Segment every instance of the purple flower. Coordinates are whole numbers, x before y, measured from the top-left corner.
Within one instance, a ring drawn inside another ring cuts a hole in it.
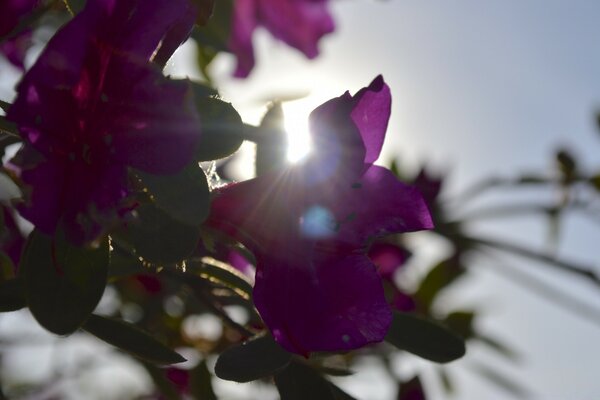
[[[38,4],[40,0],[2,0],[0,3],[0,37],[7,35],[17,27],[21,19],[31,12]],[[12,64],[21,69],[25,69],[23,63],[26,51],[30,44],[31,38],[31,30],[26,29],[5,41],[0,44],[0,51]]]
[[[317,43],[321,37],[334,31],[334,22],[327,9],[327,0],[235,0],[232,21],[232,30],[229,45],[230,49],[237,56],[237,66],[234,76],[239,77],[246,77],[255,65],[252,37],[255,28],[262,26],[268,30],[274,37],[299,50],[307,57],[311,59],[316,57],[319,53]]]
[[[311,132],[315,151],[304,162],[281,172],[269,173],[248,181],[227,186],[219,190],[213,202],[209,222],[213,227],[237,239],[255,254],[257,265],[254,292],[255,305],[277,341],[287,350],[305,355],[313,351],[330,351],[349,350],[383,340],[391,321],[391,310],[385,299],[382,284],[376,267],[367,255],[370,242],[389,233],[405,232],[432,228],[429,210],[417,190],[398,181],[389,170],[372,164],[379,156],[384,139],[390,112],[391,98],[389,88],[379,76],[370,85],[352,96],[348,93],[327,102],[313,111],[310,117]]]
[[[18,96],[8,112],[7,118],[17,123],[25,145],[11,162],[29,191],[26,201],[19,209],[20,213],[44,233],[52,234],[59,223],[63,224],[68,238],[75,243],[85,243],[95,239],[128,209],[129,185],[127,171],[130,166],[154,174],[169,174],[177,172],[191,160],[200,135],[199,122],[187,83],[166,79],[158,67],[149,61],[162,42],[172,52],[183,39],[180,22],[188,23],[188,33],[193,24],[187,0],[88,0],[86,8],[61,29],[50,41],[42,54],[18,86]]]

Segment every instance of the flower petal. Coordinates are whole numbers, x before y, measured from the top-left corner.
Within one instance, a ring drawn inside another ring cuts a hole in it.
[[[330,205],[340,225],[337,239],[352,243],[365,243],[373,238],[381,237],[388,234],[408,232],[427,229],[431,229],[433,225],[430,213],[422,196],[416,188],[402,183],[387,169],[377,166],[371,166],[360,179],[351,185],[349,184],[344,192],[338,192],[338,199],[345,199]]]
[[[234,6],[232,20],[231,36],[229,42],[229,49],[236,55],[237,61],[237,65],[234,74],[235,77],[243,78],[247,77],[254,66],[255,62],[254,55],[254,50],[252,42],[252,35],[258,23],[256,14],[257,0],[236,0]]]
[[[309,257],[303,263],[301,258],[283,260],[275,257],[263,256],[258,260],[254,298],[255,303],[262,317],[271,330],[275,339],[287,350],[304,355],[314,351],[340,351],[358,348],[367,344],[383,340],[391,322],[391,311],[385,299],[382,286],[374,265],[363,255],[349,255],[343,258],[321,263],[313,263]],[[286,249],[281,249],[281,253],[285,255]]]
[[[369,86],[360,90],[353,98],[354,105],[351,112],[351,117],[359,131],[366,149],[365,163],[370,164],[374,163],[379,156],[383,145],[391,111],[391,96],[390,89],[384,81],[382,76],[380,75],[373,80]]]

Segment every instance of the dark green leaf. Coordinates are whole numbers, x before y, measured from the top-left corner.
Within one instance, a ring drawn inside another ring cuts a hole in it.
[[[214,10],[215,0],[192,0],[192,4],[196,5],[197,11],[196,23],[201,26],[206,25],[212,15]]]
[[[139,259],[113,243],[113,249],[111,252],[108,274],[109,278],[116,278],[147,272],[142,263]]]
[[[23,279],[18,278],[0,282],[0,312],[14,311],[22,308],[26,306],[26,302],[24,284]]]
[[[237,291],[241,291],[244,297],[251,298],[253,287],[246,277],[236,269],[220,261],[205,257],[202,262],[198,263],[199,262],[188,263],[189,271],[199,275],[216,281]]]
[[[106,284],[109,259],[109,249],[108,238],[104,238],[96,248],[77,247],[69,243],[60,231],[53,237],[46,236],[35,229],[30,235],[22,257],[19,272],[24,278],[27,302],[32,314],[43,327],[54,333],[62,335],[73,333],[86,320],[98,303],[103,293]]]
[[[147,189],[152,198],[154,205],[179,222],[187,225],[198,226],[205,220],[208,215],[209,207],[209,190],[207,180],[203,171],[197,163],[192,163],[175,175],[159,176],[150,174],[140,171],[135,172],[141,180],[142,185]]]
[[[419,305],[426,310],[430,307],[440,291],[452,283],[458,278],[464,274],[465,270],[458,262],[455,258],[449,258],[434,266],[423,279],[417,291],[415,292],[414,297]]]
[[[255,338],[241,344],[229,348],[220,355],[215,366],[215,372],[218,377],[222,379],[239,382],[249,382],[254,380],[272,375],[288,365],[291,359],[291,354],[287,352],[276,343],[271,336],[268,335]]]
[[[314,370],[306,365],[296,362],[292,362],[284,369],[275,375],[275,383],[280,394],[281,400],[304,400],[308,399],[315,400],[348,400],[353,398],[330,383]],[[334,395],[334,388],[336,389]]]
[[[562,149],[556,153],[556,159],[558,166],[559,170],[563,175],[564,180],[568,182],[574,178],[577,171],[577,165],[574,157],[566,150]]]
[[[1,133],[13,136],[17,139],[20,140],[17,127],[13,122],[7,120],[5,116],[0,116],[0,133]]]
[[[190,393],[195,399],[202,400],[217,400],[216,396],[213,390],[212,383],[212,376],[207,367],[205,359],[191,371],[190,382]]]
[[[200,47],[210,48],[216,51],[228,51],[228,43],[230,36],[231,23],[233,7],[233,0],[218,0],[215,4],[212,16],[205,26],[196,26],[192,34],[192,38],[194,38]]]
[[[215,98],[200,97],[196,95],[195,100],[196,106],[201,118],[202,124],[202,140],[195,157],[199,161],[206,161],[215,160],[227,157],[237,151],[244,140],[244,129],[241,118],[237,112],[231,104]]]
[[[10,103],[0,100],[0,109],[2,109],[2,111],[7,112],[11,105]]]
[[[143,360],[159,364],[172,364],[186,361],[183,357],[158,341],[147,333],[133,325],[123,321],[107,318],[92,314],[84,324],[83,329],[104,341]]]
[[[137,218],[128,222],[124,232],[120,233],[135,249],[137,255],[142,257],[146,261],[160,265],[167,265],[179,263],[190,255],[196,248],[200,237],[199,228],[181,223],[172,218],[164,211],[151,204],[143,204],[136,209]]]
[[[444,320],[445,325],[446,325],[454,332],[460,335],[465,339],[470,339],[473,335],[473,322],[475,315],[475,313],[471,311],[456,311],[448,314]]]
[[[440,363],[444,363],[452,361],[462,357],[466,353],[465,344],[463,339],[440,324],[431,320],[412,314],[398,312],[394,312],[392,324],[385,340],[399,349],[404,350],[428,360]]]
[[[282,107],[280,102],[274,102],[268,110],[260,124],[259,129],[263,132],[260,136],[261,140],[257,142],[256,159],[256,174],[261,175],[269,171],[282,169],[285,165],[287,161],[287,137],[284,128],[284,119]]]

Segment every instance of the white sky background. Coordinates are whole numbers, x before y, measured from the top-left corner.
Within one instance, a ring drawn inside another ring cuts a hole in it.
[[[258,66],[246,82],[229,79],[230,58],[218,59],[213,72],[225,97],[234,102],[247,121],[256,122],[262,113],[260,99],[310,92],[306,99],[286,105],[288,111],[309,113],[316,105],[349,89],[353,93],[381,72],[392,89],[393,107],[383,158],[397,157],[410,169],[424,162],[448,174],[448,195],[487,175],[514,176],[524,171],[551,168],[555,149],[566,144],[589,167],[599,166],[600,136],[594,125],[594,112],[600,105],[600,23],[600,3],[593,1],[399,1],[352,1],[336,1],[333,10],[338,25],[336,33],[322,42],[322,56],[311,63],[262,32],[258,32]],[[469,371],[478,362],[485,362],[530,388],[532,399],[597,399],[600,394],[600,382],[596,377],[600,361],[600,346],[596,346],[600,328],[559,308],[494,273],[483,257],[480,267],[448,296],[448,303],[481,309],[484,315],[480,327],[502,339],[523,356],[517,365],[474,347],[466,358],[450,366],[449,373],[456,382],[456,399],[504,400],[511,397]],[[598,229],[582,218],[566,220],[560,240],[559,254],[598,266]],[[533,219],[478,224],[477,232],[501,233],[512,240],[544,246],[548,227],[542,221]],[[600,307],[600,297],[589,285],[532,264],[505,259],[513,265],[538,274],[543,279]],[[364,375],[371,388],[354,388],[356,394],[371,393],[372,398],[385,399],[390,386],[374,383],[372,374]],[[431,368],[425,367],[427,387],[433,400],[445,398]],[[525,198],[542,202],[553,200],[547,192],[528,191]],[[491,202],[502,198],[492,194],[485,198]]]
[[[263,98],[309,93],[305,99],[284,105],[296,120],[323,102],[348,90],[355,92],[381,72],[392,90],[393,110],[384,152],[385,161],[394,156],[412,170],[424,162],[448,174],[448,197],[476,180],[491,175],[513,176],[523,171],[550,168],[552,152],[565,143],[589,166],[599,166],[600,137],[593,124],[593,112],[600,107],[600,1],[505,0],[501,1],[403,1],[338,0],[333,6],[338,31],[321,42],[322,55],[312,63],[263,32],[257,33],[258,64],[248,81],[230,79],[231,57],[218,58],[212,71],[224,96],[235,104],[247,122],[257,122],[263,111]],[[486,362],[530,388],[534,400],[594,400],[600,397],[600,380],[596,379],[600,363],[600,348],[597,344],[600,328],[559,308],[494,273],[484,257],[478,268],[446,297],[449,304],[476,308],[482,312],[481,329],[502,339],[522,355],[520,364],[509,363],[478,347],[470,349],[468,356],[448,367],[456,387],[455,400],[504,400],[512,397],[470,372],[475,362]],[[581,218],[566,221],[561,237],[559,254],[598,266],[598,229]],[[543,246],[547,227],[535,219],[515,221],[491,221],[477,225],[477,232],[501,233],[513,240]],[[541,278],[570,291],[600,308],[600,297],[589,286],[563,275],[546,274],[546,268],[506,259],[528,271],[542,271]],[[371,385],[349,387],[364,400],[388,400],[393,387],[376,381],[375,373],[359,373],[358,380]],[[419,362],[416,368],[423,368],[431,400],[445,399],[429,363]],[[171,63],[172,72],[197,75],[184,58],[193,55],[193,46],[185,46]],[[0,99],[12,97],[6,83],[12,78],[3,63],[0,67]],[[547,193],[528,191],[528,199],[550,200]],[[502,198],[492,194],[484,199],[490,203]]]

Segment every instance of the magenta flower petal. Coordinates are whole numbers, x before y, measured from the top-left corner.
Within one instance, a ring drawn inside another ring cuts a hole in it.
[[[281,255],[273,255],[257,262],[264,267],[257,270],[254,298],[255,303],[262,317],[271,330],[275,339],[289,351],[305,355],[313,351],[346,350],[358,348],[370,343],[383,340],[391,321],[391,311],[386,302],[380,280],[374,266],[366,257],[359,255],[350,255],[338,259],[318,262],[307,259],[286,257],[286,249],[281,249]]]
[[[339,194],[343,201],[338,201],[335,205],[335,214],[338,220],[342,222],[337,236],[348,242],[361,242],[393,233],[402,232],[409,232],[433,228],[433,224],[429,210],[419,191],[413,187],[402,183],[387,169],[377,166],[372,166],[350,188]]]
[[[237,58],[237,65],[233,76],[241,78],[247,77],[255,64],[254,51],[252,41],[252,34],[258,23],[256,14],[257,0],[239,0],[235,2],[233,11],[232,20],[231,37],[229,43],[229,47]]]
[[[351,113],[351,117],[358,129],[360,133],[364,143],[366,151],[364,162],[368,164],[374,163],[378,158],[382,148],[386,132],[391,111],[391,95],[389,87],[385,83],[382,76],[380,75],[373,80],[369,86],[360,90],[353,98],[354,102],[354,106]]]
[[[24,62],[27,50],[30,46],[32,33],[29,29],[16,36],[0,44],[0,53],[4,54],[8,61],[21,70],[25,70]]]
[[[89,0],[85,9],[64,26],[50,41],[38,60],[19,84],[17,98],[9,110],[7,117],[16,123],[25,141],[25,158],[17,158],[11,162],[23,171],[21,178],[31,189],[31,198],[19,209],[24,216],[46,233],[52,234],[61,218],[71,241],[82,243],[93,240],[115,221],[129,206],[126,202],[128,195],[127,168],[134,167],[152,173],[168,174],[175,173],[191,161],[200,135],[199,122],[188,87],[185,83],[168,80],[149,59],[161,40],[188,9],[187,1]],[[62,177],[44,182],[44,175],[54,173]],[[37,165],[30,162],[36,149],[41,159]],[[47,172],[39,171],[47,165],[53,166]]]
[[[321,37],[334,31],[334,23],[327,9],[327,0],[235,0],[232,21],[232,30],[229,45],[230,49],[237,57],[236,77],[247,77],[254,65],[254,52],[252,42],[252,34],[257,26],[263,26],[276,38],[301,51],[307,58],[314,58],[319,54],[317,44]]]
[[[30,221],[35,221],[35,225],[44,233],[53,233],[62,215],[61,197],[56,193],[57,189],[65,186],[66,168],[64,160],[54,158],[46,160],[32,148],[24,146],[11,161],[10,169],[18,169],[20,177],[29,193],[24,192],[27,202],[19,210],[21,216]]]

